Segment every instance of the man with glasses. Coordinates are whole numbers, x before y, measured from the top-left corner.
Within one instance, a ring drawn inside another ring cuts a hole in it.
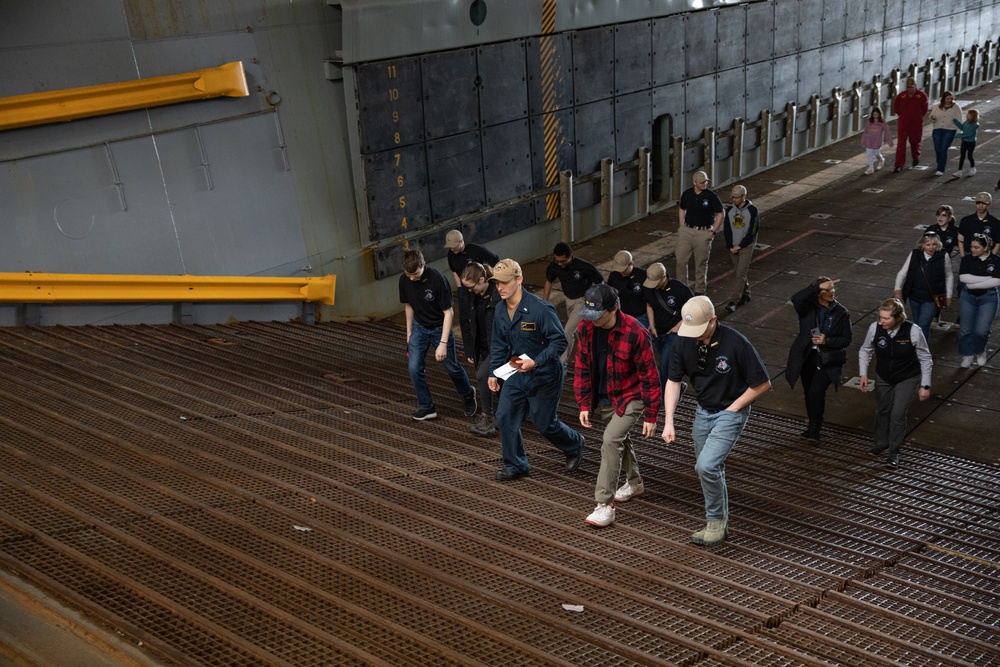
[[[688,300],[682,308],[682,322],[678,333],[679,337],[673,348],[663,401],[666,422],[661,436],[668,445],[676,440],[674,416],[682,380],[686,374],[696,391],[698,404],[692,428],[692,437],[696,459],[695,469],[703,489],[707,526],[691,536],[692,543],[707,546],[721,544],[727,537],[729,511],[725,472],[725,462],[749,418],[751,404],[771,387],[767,369],[752,344],[740,332],[719,323],[711,300],[703,295]]]
[[[478,406],[475,392],[464,369],[459,362],[452,333],[454,313],[451,288],[441,273],[435,269],[427,266],[420,250],[408,250],[403,253],[402,264],[403,275],[399,279],[399,298],[405,309],[408,363],[409,375],[418,400],[418,410],[410,416],[415,420],[421,421],[437,418],[437,413],[425,375],[425,358],[429,349],[433,344],[435,360],[443,364],[459,395],[463,397],[465,417],[475,416]]]
[[[573,350],[576,332],[581,319],[579,313],[586,292],[592,285],[604,282],[603,276],[594,265],[573,255],[572,247],[567,243],[561,242],[556,244],[553,250],[554,259],[546,269],[546,281],[544,285],[542,299],[548,301],[555,281],[559,280],[565,299],[567,318],[564,330],[568,345],[560,358],[564,365],[569,365],[570,356]]]
[[[981,234],[992,239],[996,238],[1000,232],[1000,220],[988,212],[992,201],[992,196],[987,192],[978,192],[975,199],[976,212],[965,217],[960,221],[958,231],[958,238],[959,258],[969,254],[969,244],[975,234]],[[994,246],[993,251],[997,252],[997,246]]]
[[[918,166],[921,153],[921,142],[924,118],[927,114],[929,109],[929,101],[927,95],[917,87],[914,77],[908,77],[906,81],[906,89],[898,94],[894,99],[893,108],[898,118],[897,127],[898,134],[894,173],[899,173],[905,168],[906,158],[906,142],[910,143],[913,167]]]
[[[693,187],[684,191],[679,202],[679,223],[677,244],[675,249],[676,263],[676,277],[691,286],[688,269],[693,256],[694,263],[693,290],[695,294],[704,294],[707,290],[708,262],[713,238],[723,225],[724,208],[720,198],[708,188],[709,179],[705,171],[696,171],[693,177]]]
[[[731,192],[732,204],[726,211],[724,221],[724,234],[726,243],[733,265],[734,272],[732,294],[726,310],[731,313],[751,300],[750,287],[747,276],[759,230],[759,211],[747,197],[747,189],[741,185],[735,185]]]

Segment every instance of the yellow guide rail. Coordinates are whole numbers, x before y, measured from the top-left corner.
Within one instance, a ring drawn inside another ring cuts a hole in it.
[[[238,61],[212,68],[179,74],[0,98],[0,130],[65,121],[175,103],[220,97],[244,97],[249,95],[243,64]]]
[[[94,274],[26,273],[0,273],[0,302],[15,303],[99,302],[201,302],[296,301],[319,302],[328,305],[334,305],[336,276],[301,277],[177,276]]]

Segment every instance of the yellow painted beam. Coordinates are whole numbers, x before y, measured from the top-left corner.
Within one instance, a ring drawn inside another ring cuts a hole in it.
[[[27,303],[88,302],[197,302],[298,301],[321,302],[327,305],[334,305],[336,276],[307,277],[169,276],[144,275],[27,273],[0,273],[0,302]]]
[[[237,61],[213,68],[178,74],[113,83],[0,98],[0,130],[65,121],[175,103],[226,96],[233,97],[247,97],[249,93],[242,62]]]

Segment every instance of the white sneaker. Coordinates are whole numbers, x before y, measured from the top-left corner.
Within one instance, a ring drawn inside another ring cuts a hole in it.
[[[961,368],[970,368],[972,363],[973,357],[972,355],[967,355],[962,357],[962,361],[960,365]]]
[[[976,169],[977,168],[973,167],[969,170],[968,174],[970,177],[976,175]]]
[[[963,175],[963,170],[959,170],[953,173],[953,177],[957,178],[961,178]]]
[[[935,174],[935,176],[940,176],[944,175],[944,172],[942,171],[936,171]]]
[[[625,502],[644,493],[644,484],[640,481],[638,485],[634,487],[627,481],[615,492],[614,499],[617,502]]]
[[[976,362],[978,366],[983,367],[987,364],[987,356],[986,351],[976,356]]]
[[[874,169],[872,166],[868,166],[868,167],[864,173],[867,175],[873,174],[874,173]]]
[[[877,171],[881,169],[884,165],[885,163],[885,158],[880,156],[877,160],[876,164],[875,165],[875,170]]]
[[[599,503],[591,514],[586,517],[585,522],[598,527],[604,527],[614,522],[615,516],[615,509],[613,504],[609,504]]]

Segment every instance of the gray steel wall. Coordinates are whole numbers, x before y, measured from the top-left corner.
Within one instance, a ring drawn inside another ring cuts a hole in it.
[[[395,279],[377,280],[368,217],[367,193],[356,85],[364,64],[415,53],[446,62],[456,48],[487,45],[496,52],[507,42],[537,37],[542,27],[542,0],[487,0],[487,20],[479,27],[471,25],[468,2],[433,0],[353,0],[341,3],[234,0],[230,2],[102,0],[86,3],[42,0],[0,3],[0,97],[175,73],[243,60],[253,92],[249,98],[213,100],[5,132],[0,141],[0,211],[8,233],[0,247],[0,271],[229,275],[338,275],[337,305],[320,313],[325,317],[365,318],[398,312]],[[674,133],[694,142],[708,125],[724,131],[736,116],[754,118],[765,107],[779,112],[789,100],[805,106],[812,95],[829,96],[832,89],[985,43],[998,32],[997,0],[775,0],[745,3],[714,2],[709,10],[691,11],[691,3],[662,0],[556,0],[555,30],[581,49],[571,54],[594,81],[612,83],[573,102],[570,108],[596,120],[574,126],[598,128],[611,137],[572,137],[578,171],[606,154],[627,161],[638,144],[649,142],[654,118],[670,115]],[[44,306],[42,323],[158,322],[171,319],[169,306]],[[528,260],[544,254],[558,238],[558,226],[540,220],[535,207],[535,225],[524,226],[520,213],[496,222],[506,234],[491,244],[498,253]],[[297,305],[196,305],[195,321],[288,318],[299,314]],[[525,194],[524,183],[495,181],[481,199],[486,206]],[[625,66],[602,66],[607,33],[629,36],[609,43]],[[592,211],[580,211],[581,237],[600,231]],[[512,140],[500,136],[491,155],[498,166],[513,158],[502,151]],[[532,151],[533,114],[529,108],[525,133],[510,134]],[[339,53],[346,64],[342,81],[323,63]],[[481,201],[453,191],[453,213]],[[702,160],[702,149],[693,145],[685,155],[687,170]],[[0,325],[15,322],[14,308],[0,305]],[[632,193],[622,195],[621,217],[632,214]],[[447,217],[426,228],[423,233],[444,233]],[[537,187],[537,164],[531,161],[532,187]],[[648,51],[634,47],[649,34]],[[445,79],[459,70],[438,69]],[[633,120],[618,127],[616,116]]]

